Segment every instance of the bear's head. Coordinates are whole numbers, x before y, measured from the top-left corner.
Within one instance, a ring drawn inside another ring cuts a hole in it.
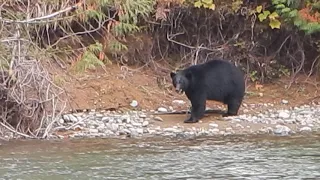
[[[177,93],[182,93],[188,89],[191,81],[191,73],[183,71],[177,71],[176,73],[172,72],[170,72],[170,76],[172,80],[172,83]]]

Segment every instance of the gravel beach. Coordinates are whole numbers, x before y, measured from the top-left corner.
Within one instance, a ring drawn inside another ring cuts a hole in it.
[[[158,112],[169,112],[173,109],[161,107],[154,111],[131,111],[123,113],[108,111],[96,111],[94,110],[63,115],[59,121],[55,123],[53,132],[51,136],[53,138],[96,138],[119,137],[163,136],[179,137],[213,136],[220,135],[243,134],[267,134],[284,136],[299,133],[308,133],[320,130],[320,105],[306,105],[284,109],[274,109],[272,104],[265,104],[268,110],[258,113],[249,114],[243,113],[237,116],[222,118],[220,115],[219,120],[211,120],[205,119],[195,124],[185,124],[181,121],[170,122],[170,119],[166,119],[159,115],[151,115]],[[245,111],[258,106],[253,104],[243,104],[246,108]],[[181,117],[185,118],[188,115],[182,114]],[[170,118],[174,119],[175,115]]]

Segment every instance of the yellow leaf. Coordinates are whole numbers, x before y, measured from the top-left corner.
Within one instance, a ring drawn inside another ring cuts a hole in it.
[[[280,16],[276,13],[278,12],[273,12],[273,13],[269,15],[269,18],[273,20],[274,20]]]
[[[270,11],[266,10],[268,11],[263,11],[263,14],[267,17],[270,13]]]
[[[260,22],[261,22],[267,18],[267,15],[263,14],[265,13],[260,13],[258,16]]]
[[[275,28],[280,29],[281,22],[279,20],[275,19],[270,19],[269,27],[270,26],[273,30]]]
[[[209,8],[209,5],[204,3],[202,4],[204,8]]]
[[[209,9],[214,10],[215,10],[215,6],[216,8],[215,4],[211,4],[209,7]]]
[[[262,8],[261,4],[260,6],[257,6],[256,9],[257,12],[260,13],[262,9]]]
[[[202,0],[203,3],[209,5],[209,4],[213,4],[213,0]]]
[[[215,4],[202,4],[204,8],[206,8],[210,9],[215,10]]]
[[[194,7],[200,8],[202,4],[201,1],[197,1],[194,3]]]

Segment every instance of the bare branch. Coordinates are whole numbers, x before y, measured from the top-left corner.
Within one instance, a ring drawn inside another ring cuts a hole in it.
[[[67,8],[56,12],[45,16],[33,18],[32,19],[20,20],[13,20],[7,19],[0,17],[0,21],[2,21],[6,23],[23,23],[21,24],[30,23],[44,23],[42,22],[38,22],[38,21],[52,18],[56,16],[66,12],[69,11],[77,9],[79,6],[79,4],[77,4],[70,7],[67,7]]]

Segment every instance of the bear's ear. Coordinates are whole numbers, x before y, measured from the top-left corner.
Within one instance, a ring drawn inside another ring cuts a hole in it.
[[[170,72],[170,77],[173,78],[175,77],[176,73],[172,72]]]
[[[186,76],[187,79],[191,80],[192,78],[192,73],[191,72],[187,72],[185,76]]]

